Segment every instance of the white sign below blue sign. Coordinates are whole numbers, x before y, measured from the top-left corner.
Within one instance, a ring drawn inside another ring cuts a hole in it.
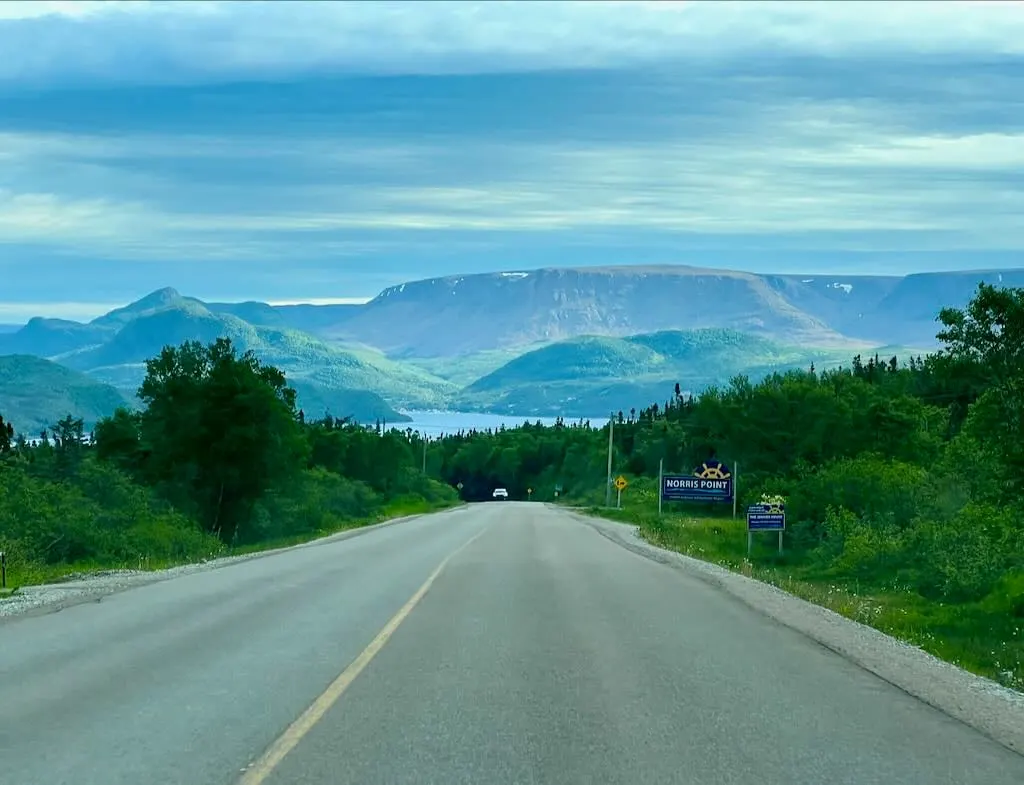
[[[785,506],[777,504],[757,504],[747,507],[747,531],[785,531]]]

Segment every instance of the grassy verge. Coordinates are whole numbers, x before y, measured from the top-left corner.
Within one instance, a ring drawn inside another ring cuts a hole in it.
[[[1002,612],[983,601],[957,604],[930,601],[909,588],[879,580],[865,582],[831,571],[826,575],[821,568],[793,553],[778,554],[776,533],[755,533],[752,553],[748,560],[745,519],[665,514],[660,520],[656,511],[645,507],[627,507],[621,510],[591,507],[587,513],[639,526],[641,536],[652,544],[697,558],[776,586],[792,594],[877,629],[965,669],[1024,692],[1024,620]]]
[[[156,559],[144,558],[136,562],[102,563],[90,561],[66,564],[18,563],[10,565],[7,572],[7,593],[0,592],[0,600],[16,591],[20,587],[67,582],[98,573],[126,569],[148,571],[156,571],[218,558],[245,555],[298,545],[345,531],[356,529],[403,517],[434,512],[458,506],[462,502],[442,502],[432,503],[422,499],[407,498],[391,501],[375,514],[365,518],[340,521],[335,526],[298,535],[230,548],[226,547],[211,553],[204,559]]]

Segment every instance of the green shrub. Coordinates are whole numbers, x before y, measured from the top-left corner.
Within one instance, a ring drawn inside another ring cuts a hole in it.
[[[930,485],[927,472],[921,467],[872,455],[864,455],[853,458],[844,458],[830,463],[798,480],[787,483],[765,483],[765,489],[780,493],[787,498],[787,517],[794,547],[801,549],[815,549],[829,536],[824,525],[830,509],[846,509],[865,525],[883,530],[896,529],[901,530],[911,526],[926,506]]]
[[[1019,558],[1020,533],[1012,510],[979,504],[969,504],[956,516],[946,521],[923,523],[915,532],[915,549],[918,554],[917,586],[925,596],[939,597],[952,601],[977,600],[990,593]]]
[[[883,582],[905,564],[907,558],[902,531],[891,524],[873,522],[862,518],[843,508],[830,508],[823,524],[825,539],[817,551],[817,555],[824,558],[826,568],[833,574],[861,580]]]
[[[1024,619],[1024,570],[1016,569],[1009,572],[1004,573],[994,585],[989,593],[982,603],[982,607],[990,614],[1004,618]]]

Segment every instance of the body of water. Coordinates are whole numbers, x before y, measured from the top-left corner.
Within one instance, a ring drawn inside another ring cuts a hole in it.
[[[403,411],[414,421],[406,423],[394,423],[393,427],[403,430],[410,428],[429,437],[438,437],[444,434],[452,434],[460,431],[496,429],[504,425],[507,429],[520,426],[527,422],[532,423],[540,422],[545,425],[554,425],[557,419],[553,417],[534,417],[481,413],[442,411]],[[589,419],[594,426],[603,424],[606,418]],[[566,419],[567,424],[574,421]]]

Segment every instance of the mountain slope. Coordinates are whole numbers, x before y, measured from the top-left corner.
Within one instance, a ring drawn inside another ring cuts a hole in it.
[[[302,304],[288,305],[269,306],[283,319],[283,324],[293,329],[318,335],[324,333],[329,334],[357,313],[365,306],[356,304],[332,304],[324,305]]]
[[[124,395],[111,386],[53,362],[33,356],[19,355],[0,356],[0,413],[20,431],[29,436],[35,436],[42,428],[50,426],[67,414],[83,419],[87,428],[91,428],[97,420],[112,413],[118,407],[128,403]]]
[[[324,335],[369,343],[397,356],[441,356],[565,339],[581,335],[619,336],[682,328],[723,327],[823,345],[843,343],[844,338],[819,319],[799,310],[758,276],[748,273],[676,266],[575,269],[544,269],[530,272],[486,274],[432,279],[390,288],[335,327],[324,330]]]
[[[328,414],[338,418],[347,418],[360,423],[371,423],[378,419],[392,423],[409,422],[411,418],[396,411],[378,394],[365,390],[341,389],[333,388],[302,380],[289,380],[289,384],[296,390],[298,405],[303,412],[307,420],[319,419]]]
[[[939,326],[935,320],[940,307],[962,308],[967,305],[980,282],[1003,287],[1024,287],[1024,270],[1013,270],[987,270],[964,272],[921,273],[906,276],[871,310],[865,314],[865,320],[874,327],[868,333],[886,342],[921,345],[932,345]]]

